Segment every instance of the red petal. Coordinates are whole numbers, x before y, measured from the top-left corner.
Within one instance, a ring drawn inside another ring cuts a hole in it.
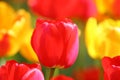
[[[75,80],[70,77],[63,75],[58,75],[58,76],[51,79],[52,80]]]

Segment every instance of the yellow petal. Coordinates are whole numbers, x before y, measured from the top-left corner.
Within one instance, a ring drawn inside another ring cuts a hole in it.
[[[107,19],[101,22],[97,25],[97,21],[94,19],[92,18],[88,20],[86,27],[85,36],[86,42],[86,46],[88,50],[89,55],[93,58],[95,59],[97,58],[101,58],[105,56],[113,57],[119,55],[120,55],[120,46],[119,48],[120,44],[120,27],[118,23],[120,21],[115,21],[111,19]]]
[[[98,11],[100,14],[104,14],[112,11],[110,10],[114,1],[115,0],[94,0],[96,4]]]
[[[99,13],[105,14],[104,13],[106,12],[106,8],[105,5],[104,0],[95,0],[96,5]]]
[[[16,54],[20,49],[20,48],[24,41],[24,37],[25,39],[27,32],[25,32],[31,28],[31,18],[29,13],[22,9],[21,9],[16,12],[13,10],[11,6],[10,6],[6,3],[2,1],[0,1],[0,35],[4,35],[1,33],[7,34],[9,35],[9,39],[8,39],[10,47],[9,46],[9,50],[7,50],[6,55],[7,56],[12,56]]]
[[[0,29],[4,29],[3,28],[7,29],[7,30],[11,28],[11,26],[13,23],[15,13],[13,9],[10,7],[12,6],[10,6],[6,3],[2,1],[0,1]]]
[[[97,56],[96,52],[95,51],[94,47],[93,43],[94,45],[94,40],[96,32],[95,32],[97,28],[97,23],[96,19],[92,18],[90,18],[87,23],[86,26],[85,33],[85,37],[86,47],[87,45],[89,55],[93,58],[96,58]]]
[[[11,56],[16,54],[19,50],[21,46],[24,41],[25,36],[26,38],[27,30],[29,30],[31,26],[30,25],[30,14],[27,12],[23,10],[19,10],[16,15],[16,18],[14,19],[14,23],[11,28],[11,29],[8,30],[8,32],[11,36],[11,47],[14,48],[10,50],[7,54],[7,56]]]
[[[33,49],[32,50],[31,42],[31,38],[33,31],[33,29],[29,29],[31,30],[27,31],[26,37],[24,38],[24,42],[22,46],[20,52],[21,50],[21,55],[27,59],[28,60],[34,62],[39,62],[39,61]]]

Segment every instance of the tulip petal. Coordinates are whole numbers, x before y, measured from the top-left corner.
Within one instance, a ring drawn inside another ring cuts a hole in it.
[[[44,28],[44,32],[41,37],[41,44],[39,50],[42,51],[38,53],[44,53],[47,55],[45,57],[44,54],[43,55],[41,54],[40,57],[43,58],[45,58],[49,61],[51,61],[51,63],[46,63],[44,64],[49,64],[49,66],[57,63],[57,62],[62,54],[63,48],[63,39],[60,33],[59,33],[57,28],[56,25],[52,24],[49,24],[45,30]],[[43,61],[41,62],[45,62],[47,61]],[[44,60],[42,59],[39,61]],[[49,45],[49,47],[46,46]]]
[[[96,38],[95,35],[97,33],[95,33],[97,25],[97,21],[93,18],[91,18],[87,21],[89,22],[86,24],[85,34],[85,38],[86,46],[87,46],[89,55],[93,58],[99,57],[98,56],[95,51],[94,47],[93,43],[94,45],[94,39]]]
[[[40,70],[33,68],[35,69],[30,70],[25,74],[21,80],[44,80],[44,78],[42,72]]]
[[[75,80],[72,78],[67,76],[60,74],[62,75],[59,75],[55,77],[54,77],[51,79],[49,80]]]
[[[63,35],[65,39],[64,42],[64,47],[65,45],[63,52],[63,53],[60,59],[58,64],[56,64],[63,67],[67,67],[66,68],[72,65],[72,63],[74,63],[76,59],[77,56],[75,55],[78,55],[79,43],[78,31],[77,26],[70,23],[62,23],[62,26],[59,27],[65,27],[64,32],[65,33],[61,35]],[[66,64],[69,64],[67,66],[63,66]]]
[[[7,68],[3,66],[1,67],[0,68],[0,80],[8,80],[8,73],[6,69]]]
[[[21,53],[20,54],[26,58],[28,60],[34,62],[39,62],[39,61],[36,54],[35,53],[30,43],[31,38],[33,30],[34,29],[32,29],[28,30],[28,31],[25,38],[23,39],[25,40],[22,45],[20,51]],[[29,56],[28,57],[28,55],[29,55]]]
[[[41,20],[39,18],[36,22],[36,26],[37,26],[34,31],[34,32],[32,33],[36,35],[32,35],[31,42],[31,44],[35,52],[38,53],[39,49],[38,50],[39,46],[39,42],[43,29],[43,27],[42,29],[40,22],[41,24]]]

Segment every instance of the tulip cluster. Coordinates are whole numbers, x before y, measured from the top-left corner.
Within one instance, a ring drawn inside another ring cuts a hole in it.
[[[119,6],[120,0],[10,0],[12,1],[4,0],[0,0],[0,80],[120,80],[119,76],[120,74],[120,4]]]
[[[28,13],[24,10],[20,10],[17,14],[7,3],[3,2],[1,2],[2,6],[1,9],[5,7],[6,8],[10,8],[11,10],[10,9],[11,14],[10,17],[11,21],[9,24],[10,25],[10,29],[4,28],[4,26],[8,27],[7,26],[4,22],[1,22],[3,27],[1,30],[5,32],[1,33],[1,57],[6,56],[7,56],[6,51],[9,50],[7,51],[11,50],[8,48],[15,49],[17,48],[16,52],[10,54],[13,55],[20,49],[22,55],[29,60],[34,62],[38,61],[35,55],[35,53],[36,53],[40,63],[47,67],[52,68],[67,68],[71,66],[75,61],[78,55],[79,45],[79,37],[78,33],[79,31],[77,25],[70,20],[71,19],[55,20],[46,20],[38,19],[36,22],[36,26],[34,30],[31,28],[30,21],[30,17]],[[26,64],[20,64],[14,61],[8,61],[5,66],[1,66],[1,70],[0,77],[1,80],[9,80],[7,79],[14,80],[33,80],[37,79],[40,80],[44,80],[44,78],[40,70],[33,64],[30,65]],[[68,78],[68,80],[73,79],[63,75],[55,78],[56,77],[50,76],[49,80],[50,79],[54,80],[58,80],[58,78],[64,79],[64,80]],[[18,48],[16,47],[11,47],[14,43],[17,47],[17,43],[16,44],[15,41],[18,42],[19,43]],[[16,76],[15,76],[16,72],[21,73]],[[32,47],[30,47],[30,38],[31,40]],[[6,16],[6,14],[1,14],[1,16]],[[13,40],[14,42],[13,44],[9,41]],[[5,13],[6,9],[5,10],[1,11],[1,12]],[[13,18],[11,18],[12,17],[11,15],[13,15]],[[34,52],[32,49],[33,46]],[[20,32],[20,30],[22,31],[24,32]],[[6,22],[7,20],[4,21]],[[30,57],[27,56],[29,55]]]

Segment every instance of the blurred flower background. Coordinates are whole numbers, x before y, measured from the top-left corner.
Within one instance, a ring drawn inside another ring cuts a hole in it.
[[[41,67],[40,72],[35,70],[37,73],[35,74],[41,74],[43,79],[42,72],[46,78],[47,76],[48,67],[55,67],[64,68],[70,66],[66,69],[58,69],[55,71],[55,75],[61,74],[59,76],[55,77],[50,80],[120,80],[112,75],[112,78],[110,77],[112,73],[110,75],[105,66],[103,71],[102,63],[106,66],[108,62],[104,62],[103,57],[108,56],[106,57],[112,58],[120,55],[120,4],[119,6],[120,0],[0,0],[0,65],[6,65],[11,62],[6,63],[7,61],[12,60],[17,60],[13,63],[19,64],[16,62],[23,63],[40,63]],[[53,35],[52,34],[58,34],[54,41],[53,38],[48,36],[48,34]],[[64,46],[65,46],[64,52],[69,53],[65,55],[61,54],[60,53]],[[60,39],[66,39],[64,41],[69,43],[65,45],[62,45],[64,42]],[[43,24],[45,27],[49,26],[53,26],[52,28],[42,28]],[[55,32],[56,28],[54,26],[61,26],[57,28],[60,33],[56,31]],[[50,54],[47,56],[43,54],[45,51]],[[65,59],[59,59],[60,54]],[[106,71],[105,74],[111,78],[104,76],[104,70]],[[54,63],[57,60],[62,62]],[[120,63],[116,65],[120,67]],[[52,45],[55,50],[52,50]],[[66,17],[69,20],[65,20]],[[56,21],[58,20],[64,20],[62,21]],[[71,26],[75,26],[72,29]],[[63,36],[65,37],[61,37],[61,33]],[[70,39],[68,38],[70,33]],[[117,62],[119,63],[118,59],[117,58]],[[1,66],[1,71],[3,69]],[[49,62],[52,61],[53,63]],[[0,77],[3,80],[7,79],[3,79]],[[78,37],[76,37],[79,36],[79,40]],[[31,40],[32,37],[32,42]],[[25,80],[27,79],[22,79]]]

